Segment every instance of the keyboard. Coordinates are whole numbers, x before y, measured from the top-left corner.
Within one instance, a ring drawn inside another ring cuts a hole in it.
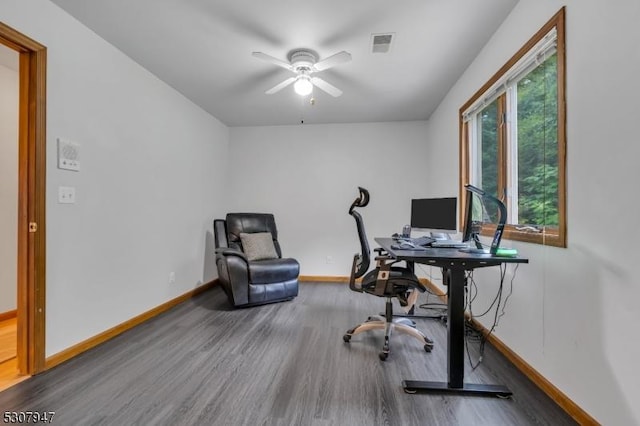
[[[433,240],[435,241],[431,243],[431,247],[438,248],[463,248],[468,247],[468,244],[464,242],[453,240]]]
[[[416,246],[425,247],[431,245],[433,242],[437,241],[435,238],[427,236],[423,236],[421,237],[409,239],[409,242],[413,243]]]

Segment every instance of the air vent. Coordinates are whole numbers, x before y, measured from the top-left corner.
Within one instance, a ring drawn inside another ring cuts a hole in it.
[[[395,33],[385,33],[383,34],[372,34],[371,41],[372,39],[372,50],[371,48],[372,53],[388,53],[391,49],[395,35]]]

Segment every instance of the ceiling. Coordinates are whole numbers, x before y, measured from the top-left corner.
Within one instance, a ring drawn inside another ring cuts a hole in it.
[[[403,121],[426,120],[519,0],[330,0],[112,0],[106,1],[52,0],[58,5],[137,62],[228,126],[277,125],[285,124]],[[263,92],[294,74],[285,69],[253,57],[252,52],[259,51],[286,61],[288,52],[297,48],[313,49],[321,60],[343,50],[352,54],[352,60],[315,74],[345,92],[337,99],[315,88],[313,93],[314,103],[294,93],[292,85],[270,96]],[[389,53],[371,53],[371,34],[395,32],[394,42]]]

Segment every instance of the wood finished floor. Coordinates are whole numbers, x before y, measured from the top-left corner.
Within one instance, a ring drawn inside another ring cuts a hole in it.
[[[29,378],[29,376],[24,376],[19,374],[17,360],[14,356],[14,358],[8,360],[0,363],[0,392],[13,386]],[[2,411],[2,405],[0,405],[0,411]]]
[[[17,320],[15,317],[6,320],[0,321],[0,391],[8,388],[28,378],[28,376],[21,376],[18,369],[16,356],[17,350]]]
[[[16,357],[17,345],[17,320],[16,317],[0,321],[0,363],[2,363]]]
[[[466,382],[506,384],[515,394],[510,400],[482,397],[403,393],[402,379],[446,380],[446,327],[439,321],[419,319],[417,327],[432,337],[436,344],[432,353],[426,353],[418,342],[408,336],[392,335],[390,357],[385,363],[377,359],[383,337],[376,331],[355,336],[349,344],[342,342],[344,331],[383,309],[384,299],[351,292],[345,284],[303,283],[295,301],[231,311],[221,288],[214,288],[131,330],[57,367],[0,392],[0,411],[55,410],[54,424],[71,425],[365,425],[555,425],[576,424],[568,416],[492,348],[487,347],[482,365],[466,375]],[[470,343],[471,359],[477,359],[476,343]]]

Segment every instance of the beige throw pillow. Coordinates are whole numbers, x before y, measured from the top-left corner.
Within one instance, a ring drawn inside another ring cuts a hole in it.
[[[240,237],[242,244],[243,250],[249,261],[273,259],[279,258],[278,257],[273,241],[273,238],[271,232],[261,232],[257,233],[240,233]]]

